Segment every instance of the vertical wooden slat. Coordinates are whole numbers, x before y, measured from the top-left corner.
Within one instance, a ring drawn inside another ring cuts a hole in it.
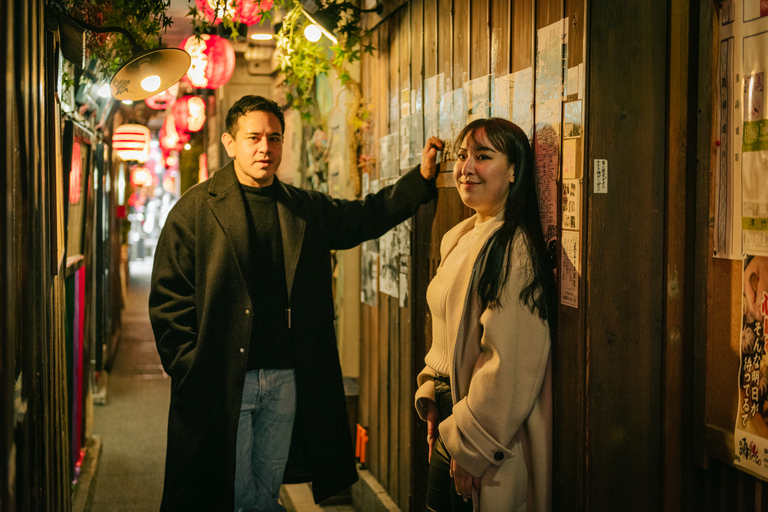
[[[585,359],[585,295],[586,283],[583,264],[579,284],[579,309],[566,306],[559,306],[556,338],[553,348],[553,369],[556,379],[553,387],[554,397],[554,416],[558,419],[555,425],[569,425],[569,428],[554,428],[554,481],[553,504],[555,510],[566,509],[573,503],[583,503],[584,497],[586,432],[585,427],[585,388],[586,384]],[[565,0],[564,9],[569,22],[568,68],[583,63],[584,50],[584,23],[586,8],[586,0]],[[582,182],[581,255],[586,254],[587,246],[588,220],[586,205],[587,192],[590,183],[586,165],[584,165],[585,177]],[[589,97],[582,98],[582,112],[586,112]],[[582,143],[586,138],[582,135]]]
[[[495,77],[500,77],[510,72],[511,60],[511,52],[512,42],[510,37],[511,21],[511,2],[504,1],[502,2],[491,1],[490,10],[490,22],[491,26],[490,31],[490,68]]]
[[[523,70],[533,66],[533,57],[532,59],[533,48],[532,44],[533,38],[533,26],[531,22],[533,16],[534,4],[535,0],[512,0],[511,45],[511,72]]]
[[[470,0],[454,0],[453,29],[453,90],[463,88],[463,84],[469,80],[469,62],[471,49],[470,28],[471,15],[470,8]]]
[[[681,510],[683,502],[681,492],[683,477],[684,448],[688,437],[683,433],[685,403],[684,386],[687,379],[684,355],[689,339],[686,335],[685,315],[686,303],[686,264],[688,249],[691,245],[686,227],[687,215],[687,195],[688,101],[688,73],[689,9],[688,0],[672,0],[670,4],[669,40],[668,91],[669,104],[667,117],[668,137],[665,247],[666,251],[664,309],[663,436],[663,509],[668,511]]]
[[[435,213],[435,201],[420,208],[414,220],[414,226],[412,270],[413,281],[412,290],[412,334],[413,338],[412,367],[410,378],[412,392],[416,390],[416,375],[423,367],[428,341],[431,337],[431,331],[427,326],[428,309],[426,303],[426,289],[430,278],[431,228]],[[421,59],[423,78],[429,78],[438,74],[438,0],[417,0],[414,4],[412,17],[413,23],[412,33],[421,32],[422,45],[414,44],[412,49],[414,63]],[[411,424],[411,491],[410,510],[425,510],[427,463],[426,424],[411,410],[412,419]],[[423,31],[418,30],[418,25],[422,23]],[[424,133],[425,139],[433,134]],[[420,67],[413,66],[414,73]],[[408,402],[412,409],[413,404]]]
[[[490,74],[490,61],[491,54],[489,46],[490,40],[490,11],[489,0],[472,0],[470,12],[470,45],[469,80]]]
[[[376,306],[371,308],[372,323],[371,328],[371,396],[369,432],[369,467],[375,477],[379,478],[381,469],[380,456],[380,441],[381,420],[379,407],[381,385],[379,359],[380,331],[379,327],[381,302],[387,298],[384,294],[378,292]],[[380,78],[388,70],[388,33],[386,24],[381,24],[377,30],[376,59],[373,85],[374,97],[373,102],[376,106],[374,121],[374,150],[376,157],[376,174],[379,181],[382,175],[380,147],[380,138],[388,134],[388,109],[387,105],[388,87]]]
[[[608,193],[588,193],[589,252],[586,256],[587,310],[588,439],[587,500],[604,509],[656,510],[660,500],[661,431],[658,419],[661,413],[662,318],[663,270],[663,198],[666,120],[666,72],[659,62],[666,62],[666,3],[660,0],[615,2],[591,0],[589,24],[589,97],[599,98],[600,108],[589,109],[589,159],[608,159]],[[609,219],[633,219],[631,230]],[[632,66],[626,65],[628,55],[632,55]],[[631,386],[631,401],[625,398]],[[600,249],[615,246],[615,251]]]
[[[361,303],[360,344],[360,366],[361,370],[359,378],[360,391],[358,416],[357,420],[362,426],[367,427],[370,421],[370,363],[371,355],[370,350],[371,338],[369,329],[370,325],[370,306]],[[373,96],[372,89],[374,84],[371,71],[375,61],[375,57],[367,53],[363,53],[361,57],[361,93],[363,104],[371,104]],[[374,137],[373,130],[369,129],[363,132],[363,142],[361,153],[368,156],[374,156]],[[374,176],[369,174],[369,183]]]

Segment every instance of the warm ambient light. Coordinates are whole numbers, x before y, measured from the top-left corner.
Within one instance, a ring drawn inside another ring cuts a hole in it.
[[[191,145],[188,143],[187,143],[184,145],[184,149],[187,150],[191,149]]]
[[[260,33],[255,33],[251,35],[251,39],[262,41],[267,41],[272,39],[273,38],[272,34]]]
[[[309,24],[304,30],[304,34],[307,39],[311,42],[317,42],[321,38],[322,34],[321,30],[314,24]]]
[[[124,99],[126,100],[122,100],[122,103],[128,105],[134,104],[133,103],[133,101],[129,99]]]

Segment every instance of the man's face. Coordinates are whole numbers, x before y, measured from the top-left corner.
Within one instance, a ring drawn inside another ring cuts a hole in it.
[[[234,166],[238,179],[242,184],[255,187],[265,187],[272,184],[274,175],[280,165],[282,156],[282,130],[279,120],[273,113],[262,111],[252,111],[238,118],[236,134],[234,138],[228,133],[222,134],[222,141],[229,156],[234,159]]]

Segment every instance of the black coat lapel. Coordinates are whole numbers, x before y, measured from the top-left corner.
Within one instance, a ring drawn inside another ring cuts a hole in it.
[[[293,282],[304,237],[304,233],[306,222],[299,205],[288,189],[281,183],[281,191],[277,206],[282,238],[286,283],[289,301],[290,301]]]
[[[213,213],[222,228],[228,239],[240,270],[241,275],[248,288],[250,288],[251,270],[249,260],[249,248],[248,221],[246,215],[246,207],[232,162],[215,173],[209,186],[211,197],[208,202]]]

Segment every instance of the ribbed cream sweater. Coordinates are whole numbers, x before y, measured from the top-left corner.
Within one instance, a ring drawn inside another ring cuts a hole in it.
[[[474,228],[465,233],[458,241],[454,248],[441,263],[427,290],[427,301],[432,318],[432,345],[425,358],[425,364],[436,372],[443,375],[450,375],[456,336],[473,265],[480,251],[488,239],[503,223],[503,211],[499,216],[489,219],[484,222],[475,222]]]

